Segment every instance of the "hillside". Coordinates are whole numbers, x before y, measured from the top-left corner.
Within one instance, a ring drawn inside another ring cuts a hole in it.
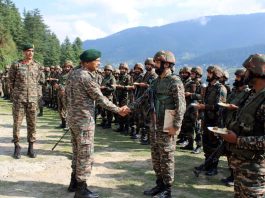
[[[213,16],[175,23],[157,27],[140,27],[132,28],[122,31],[101,39],[84,41],[83,45],[84,49],[93,48],[97,48],[103,52],[103,62],[119,63],[121,61],[127,61],[131,63],[142,61],[147,57],[151,56],[157,51],[161,49],[166,49],[171,50],[176,54],[179,64],[192,63],[208,63],[214,61],[216,57],[222,63],[231,65],[242,62],[242,57],[246,57],[246,53],[241,53],[248,48],[257,51],[255,46],[265,45],[265,29],[263,24],[265,23],[265,13],[257,13],[259,14],[239,15]],[[243,55],[238,57],[238,53]],[[217,53],[222,52],[221,55]]]

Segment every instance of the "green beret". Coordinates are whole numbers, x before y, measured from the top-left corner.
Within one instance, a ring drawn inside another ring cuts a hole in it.
[[[22,51],[25,51],[32,48],[34,49],[34,45],[30,43],[25,43],[27,44],[24,44],[22,49],[24,50]]]
[[[101,52],[97,50],[93,49],[91,49],[84,51],[80,56],[80,60],[86,62],[90,62],[96,60],[96,59],[101,57]]]

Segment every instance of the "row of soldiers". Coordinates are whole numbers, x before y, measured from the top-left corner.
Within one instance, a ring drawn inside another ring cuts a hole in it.
[[[182,150],[190,150],[195,154],[201,153],[203,148],[206,161],[221,143],[220,139],[207,129],[211,126],[225,127],[227,120],[225,110],[215,104],[234,101],[241,97],[245,92],[249,91],[248,86],[243,83],[245,71],[244,69],[237,69],[235,72],[235,79],[232,90],[227,83],[229,77],[228,73],[218,66],[214,65],[207,68],[207,77],[206,81],[210,84],[207,85],[202,81],[203,71],[202,67],[184,67],[179,70],[179,75],[183,83],[185,90],[186,108],[178,141],[177,142]],[[129,72],[129,68],[127,64],[121,63],[119,67],[119,71],[113,69],[111,65],[106,65],[104,69],[104,76],[101,85],[102,93],[117,105],[121,106],[129,104],[139,98],[157,76],[153,69],[154,63],[152,59],[148,58],[145,62],[145,72],[141,62],[134,65],[133,72]],[[126,134],[130,134],[132,139],[137,139],[139,133],[141,136],[141,144],[149,144],[149,118],[147,117],[148,109],[141,109],[125,117],[116,118],[118,121],[119,127],[116,131]],[[104,128],[111,128],[111,124],[113,117],[111,112],[101,109],[102,121],[100,125]],[[216,175],[217,173],[218,160],[208,166],[205,174],[209,176]],[[231,175],[222,181],[227,185],[233,185],[233,173],[231,169]],[[196,147],[194,147],[194,140],[196,143]]]

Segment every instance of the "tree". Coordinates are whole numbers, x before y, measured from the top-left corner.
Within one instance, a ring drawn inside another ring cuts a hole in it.
[[[61,57],[60,59],[61,65],[64,64],[65,61],[68,60],[75,61],[75,53],[73,49],[73,47],[68,37],[67,36],[61,46]]]
[[[78,36],[73,43],[73,49],[74,51],[75,59],[73,60],[76,65],[78,64],[80,60],[79,61],[79,57],[83,50],[82,46],[82,42],[80,38]]]

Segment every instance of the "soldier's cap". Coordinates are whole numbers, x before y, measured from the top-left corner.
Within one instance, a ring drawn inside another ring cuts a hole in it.
[[[34,45],[30,43],[27,43],[22,46],[22,50],[25,51],[29,49],[34,49]]]
[[[101,57],[101,52],[95,49],[91,49],[84,51],[80,56],[80,60],[86,62],[90,62],[96,60],[96,59]]]

